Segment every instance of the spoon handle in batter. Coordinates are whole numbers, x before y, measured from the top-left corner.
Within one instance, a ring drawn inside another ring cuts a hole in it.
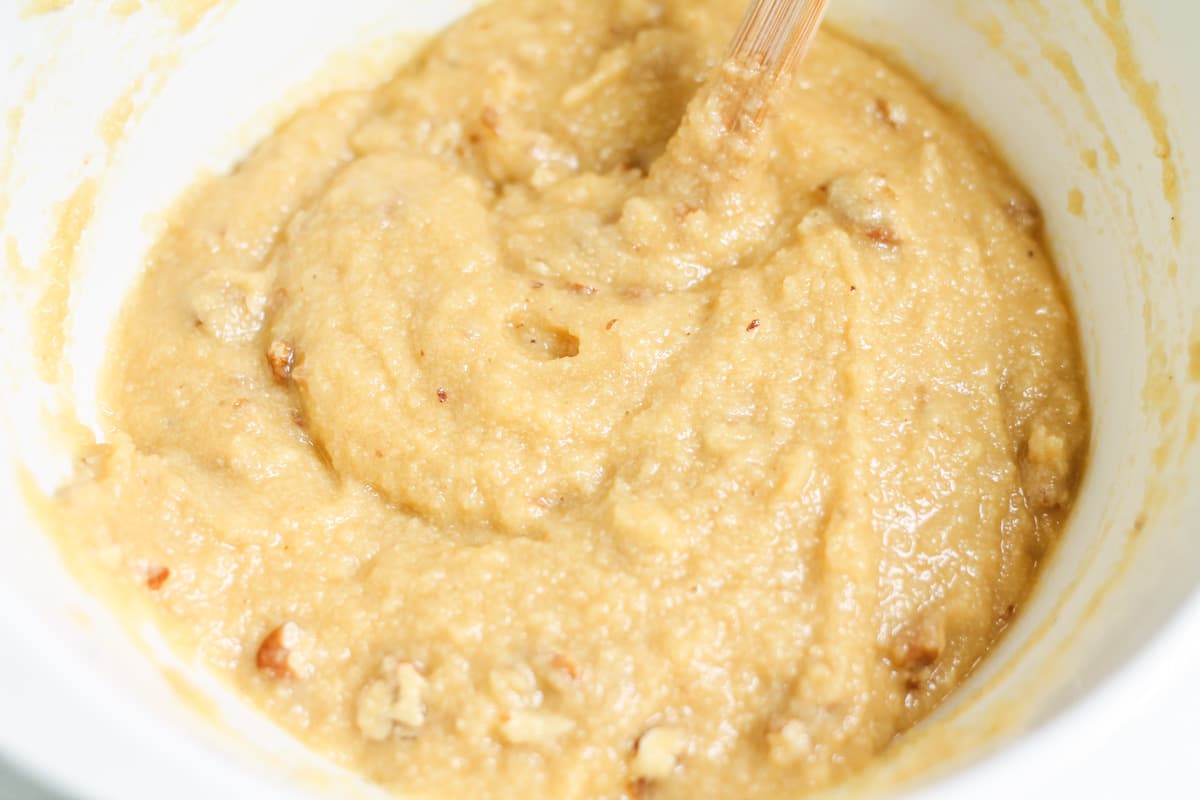
[[[748,79],[739,92],[739,101],[730,105],[724,122],[730,130],[736,130],[749,118],[756,126],[761,124],[770,106],[771,97],[780,86],[785,85],[804,57],[820,25],[829,0],[753,0],[729,51],[729,59],[739,71],[746,71]]]

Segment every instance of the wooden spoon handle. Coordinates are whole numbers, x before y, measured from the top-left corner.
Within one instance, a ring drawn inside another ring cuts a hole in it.
[[[730,50],[729,61],[752,72],[754,85],[747,87],[747,94],[759,94],[760,101],[767,97],[782,82],[790,78],[806,53],[818,29],[828,4],[828,0],[754,0],[745,17]],[[761,124],[769,106],[769,102],[755,102],[750,114],[756,124]],[[738,126],[743,109],[740,104],[731,110],[732,117],[726,120],[732,129]]]

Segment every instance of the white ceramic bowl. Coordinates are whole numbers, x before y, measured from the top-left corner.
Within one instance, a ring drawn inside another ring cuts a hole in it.
[[[1063,792],[1100,797],[1141,785],[1157,796],[1198,796],[1196,675],[1200,674],[1200,449],[1200,172],[1200,49],[1194,44],[1200,5],[1170,1],[1051,0],[1010,3],[951,0],[837,0],[831,16],[844,28],[895,53],[986,128],[1044,206],[1049,236],[1080,316],[1096,422],[1090,468],[1072,524],[1031,603],[1001,647],[937,718],[917,729],[855,787],[868,791],[897,786],[930,798]],[[47,412],[73,403],[83,422],[95,421],[95,377],[111,319],[155,234],[158,216],[202,169],[224,169],[289,110],[327,89],[384,73],[413,33],[437,28],[469,5],[469,1],[373,0],[339,3],[229,2],[166,0],[96,2],[79,1],[53,13],[27,13],[46,3],[6,1],[0,7],[0,251],[6,263],[0,282],[0,754],[72,794],[86,798],[369,797],[373,790],[307,753],[159,645],[152,631],[129,631],[71,581],[23,502],[29,479],[48,490],[66,474],[68,461]],[[64,388],[43,384],[36,372],[28,317],[51,280],[70,288],[66,340],[70,376]],[[51,247],[64,222],[79,233],[77,248]]]

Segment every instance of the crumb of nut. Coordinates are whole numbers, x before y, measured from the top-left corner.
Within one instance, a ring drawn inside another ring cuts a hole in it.
[[[1033,199],[1023,194],[1018,194],[1011,197],[1005,205],[1005,211],[1012,221],[1024,232],[1031,233],[1039,227],[1041,222],[1041,213]]]
[[[448,400],[448,392],[443,388],[439,387],[436,392],[437,399],[441,403],[446,403]]]
[[[618,321],[617,319],[611,319],[606,323],[605,330],[607,331],[611,331]]]
[[[873,111],[879,118],[883,122],[893,129],[898,129],[908,122],[908,114],[907,110],[904,106],[894,104],[883,98],[877,98],[874,104]]]
[[[243,271],[217,268],[207,271],[189,285],[186,295],[197,329],[227,344],[248,343],[258,336],[264,322],[268,300],[268,278],[265,271]]]
[[[1031,463],[1046,468],[1062,478],[1069,471],[1069,461],[1068,450],[1065,439],[1061,434],[1051,431],[1044,423],[1036,422],[1032,425],[1027,447],[1027,457]]]
[[[480,120],[485,127],[494,132],[498,130],[500,123],[500,117],[496,109],[490,106],[485,106],[482,110]]]
[[[272,630],[261,642],[256,655],[256,665],[262,672],[275,679],[298,678],[304,670],[302,660],[298,651],[303,639],[303,631],[293,622],[288,622]]]
[[[593,287],[579,283],[573,282],[566,285],[566,289],[571,292],[585,296],[589,296],[593,295],[598,291]]]
[[[273,375],[278,382],[283,383],[288,381],[292,376],[295,356],[294,349],[291,343],[285,340],[274,340],[267,350],[267,359]]]
[[[889,247],[893,247],[898,245],[902,242],[897,236],[894,231],[886,227],[873,227],[865,230],[864,233],[866,237],[877,244]]]
[[[827,193],[828,207],[838,221],[852,232],[859,234],[878,244],[890,247],[897,245],[902,241],[896,230],[899,220],[899,210],[896,194],[884,176],[876,173],[864,172],[839,177],[829,182]]]
[[[1063,507],[1069,502],[1070,496],[1068,479],[1071,471],[1069,451],[1065,437],[1060,433],[1052,430],[1039,420],[1032,425],[1026,448],[1025,458],[1027,466],[1024,482],[1027,496],[1032,505],[1039,510],[1055,510]]]
[[[768,727],[767,736],[768,751],[771,761],[779,765],[790,765],[807,758],[813,753],[814,743],[804,724],[796,719],[778,720]]]
[[[945,632],[943,626],[928,618],[923,618],[906,627],[894,639],[888,657],[893,666],[899,671],[910,674],[920,674],[934,665],[940,657],[945,647]]]
[[[561,693],[568,694],[575,692],[578,688],[584,674],[583,667],[572,658],[562,653],[553,653],[545,662],[539,674],[546,685]]]
[[[499,729],[501,737],[510,744],[550,744],[572,731],[575,727],[575,722],[569,718],[547,711],[519,709],[509,712],[504,718]]]
[[[634,747],[634,758],[631,765],[632,774],[637,778],[648,781],[661,780],[670,776],[676,768],[687,747],[688,737],[686,732],[678,728],[667,726],[660,726],[649,729],[639,737]]]
[[[147,569],[145,580],[146,586],[152,591],[158,591],[163,586],[170,576],[171,572],[169,568],[164,566],[153,566]]]
[[[569,657],[560,653],[555,653],[551,659],[551,665],[554,669],[563,673],[572,680],[577,680],[582,676],[582,671],[578,664]]]
[[[387,656],[382,660],[378,678],[365,684],[359,694],[356,711],[356,724],[366,739],[373,741],[381,741],[396,733],[409,736],[424,724],[426,717],[425,697],[428,687],[428,682],[412,662],[399,659],[393,656]]]
[[[753,319],[746,327],[747,332],[753,331],[760,327],[761,323],[759,319]]]

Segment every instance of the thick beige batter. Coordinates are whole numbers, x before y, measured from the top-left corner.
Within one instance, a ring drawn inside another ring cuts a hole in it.
[[[781,797],[828,784],[860,767],[939,703],[986,653],[1018,608],[1071,503],[1089,431],[1076,332],[1042,244],[1037,210],[970,124],[938,107],[914,82],[832,33],[820,39],[764,136],[719,136],[720,97],[694,94],[719,60],[745,5],[741,0],[499,0],[449,30],[420,60],[374,94],[336,97],[292,120],[231,175],[202,184],[182,206],[130,301],[110,357],[111,444],[97,447],[57,502],[68,549],[96,585],[150,609],[173,642],[200,655],[275,719],[316,747],[398,792],[430,797]]]

